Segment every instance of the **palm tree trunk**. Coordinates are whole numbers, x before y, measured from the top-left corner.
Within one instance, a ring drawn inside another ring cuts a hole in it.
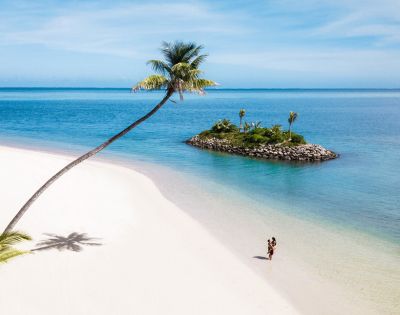
[[[38,189],[22,207],[15,216],[10,222],[3,233],[10,232],[37,198],[52,184],[63,175],[71,169],[89,158],[93,156],[108,146],[112,143],[126,134],[141,123],[148,119],[160,109],[167,101],[171,97],[174,92],[172,89],[168,89],[164,97],[152,110],[142,117],[134,122],[126,128],[103,143],[97,147],[81,156],[70,163],[63,168],[54,175]]]
[[[289,141],[291,141],[291,123],[289,123]]]
[[[240,119],[239,132],[240,132],[242,128],[242,117],[240,117]]]

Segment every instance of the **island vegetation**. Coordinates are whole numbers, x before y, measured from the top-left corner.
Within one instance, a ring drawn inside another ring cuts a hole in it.
[[[301,161],[321,161],[336,158],[337,154],[318,145],[307,143],[303,135],[293,132],[293,126],[299,115],[295,112],[290,112],[288,119],[288,129],[284,130],[281,125],[274,125],[270,127],[263,127],[260,121],[252,122],[243,122],[246,112],[243,108],[239,110],[239,127],[226,118],[218,121],[208,130],[206,130],[186,141],[186,143],[200,148],[226,152],[229,153],[269,159],[273,159]]]
[[[214,138],[219,139],[223,139],[235,146],[248,147],[256,147],[262,144],[279,144],[287,146],[294,146],[304,144],[306,144],[305,138],[301,135],[291,131],[292,126],[298,115],[296,112],[291,112],[289,116],[289,130],[283,130],[281,125],[274,125],[269,128],[262,126],[261,122],[250,122],[252,123],[245,122],[242,125],[242,120],[245,112],[242,108],[239,113],[240,123],[239,127],[233,123],[228,119],[223,119],[218,121],[208,130],[203,131],[198,135],[200,139],[210,139]]]

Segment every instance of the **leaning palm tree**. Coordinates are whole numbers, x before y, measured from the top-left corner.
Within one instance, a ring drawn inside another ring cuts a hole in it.
[[[293,112],[291,111],[289,115],[288,121],[289,125],[289,141],[291,141],[291,129],[292,125],[296,120],[298,116],[299,115],[295,112]]]
[[[239,129],[239,133],[243,126],[242,123],[243,117],[245,116],[245,112],[246,113],[244,109],[240,109],[239,114],[240,122]]]
[[[28,253],[30,251],[24,251],[15,249],[13,246],[14,245],[25,240],[31,240],[30,236],[20,232],[16,232],[12,231],[13,232],[7,232],[0,234],[0,263],[2,263],[6,262],[10,259],[14,258],[14,257]]]
[[[109,139],[95,148],[81,156],[64,167],[54,175],[38,189],[22,207],[6,228],[5,232],[11,231],[24,214],[36,199],[52,184],[60,177],[71,169],[104,149],[112,143],[123,136],[156,113],[169,99],[176,92],[180,95],[180,99],[183,100],[183,92],[196,92],[203,96],[205,87],[216,86],[216,82],[199,77],[201,74],[199,67],[205,60],[207,55],[201,53],[203,47],[191,42],[187,43],[178,41],[173,43],[162,42],[161,52],[166,60],[152,60],[148,61],[154,71],[158,73],[150,76],[145,79],[132,88],[134,92],[142,89],[149,90],[164,90],[165,94],[161,101],[149,112]]]

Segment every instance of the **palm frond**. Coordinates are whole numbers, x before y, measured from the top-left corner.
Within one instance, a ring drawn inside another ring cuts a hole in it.
[[[192,80],[183,82],[181,86],[183,92],[197,93],[200,95],[204,95],[205,93],[204,89],[211,86],[215,86],[218,84],[213,81],[205,79],[194,79]]]
[[[31,237],[28,235],[24,233],[15,231],[10,231],[12,232],[8,232],[0,234],[0,249],[9,247],[15,244],[25,240],[31,240]]]
[[[204,55],[200,55],[195,58],[191,63],[191,67],[196,69],[201,65],[199,64],[203,63],[208,56],[207,54],[202,54]]]
[[[187,71],[192,69],[190,64],[185,62],[181,62],[174,64],[174,66],[170,68],[173,73],[183,72],[181,71]]]
[[[183,81],[191,80],[197,78],[201,71],[197,69],[193,69],[190,64],[183,62],[182,62],[175,64],[171,69],[171,74],[173,74],[176,79],[185,80]]]
[[[152,66],[153,70],[162,74],[165,75],[171,72],[171,70],[169,66],[164,62],[160,60],[150,60],[146,63],[149,64]]]
[[[169,81],[165,76],[161,75],[152,75],[136,84],[137,85],[132,88],[133,91],[137,91],[141,89],[150,90],[156,90],[168,87]]]
[[[17,250],[11,246],[15,244],[25,240],[31,240],[30,236],[24,233],[15,231],[10,231],[12,232],[8,232],[0,234],[0,263],[2,263],[6,262],[10,259],[17,256],[28,253],[29,252],[25,251]]]
[[[193,82],[193,86],[195,90],[202,91],[206,88],[209,87],[216,86],[219,84],[211,80],[200,78]]]
[[[289,116],[288,120],[289,124],[291,124],[295,122],[298,116],[299,115],[295,112],[292,112],[292,110],[289,114]]]
[[[173,43],[162,42],[161,51],[166,59],[168,64],[172,67],[175,63],[183,62],[190,63],[191,60],[198,55],[203,48],[203,46],[198,46],[193,42],[185,43],[181,41],[177,41]]]
[[[9,260],[15,257],[29,253],[29,251],[24,251],[13,249],[6,249],[8,250],[4,250],[0,251],[0,263],[5,263]]]
[[[161,49],[160,49],[166,60],[170,67],[174,65],[174,55],[172,51],[172,44],[164,41],[163,43],[162,41]]]
[[[186,62],[189,62],[194,58],[199,55],[200,51],[204,48],[202,45],[197,46],[194,42],[189,42],[191,43],[188,43],[182,47],[182,60]]]

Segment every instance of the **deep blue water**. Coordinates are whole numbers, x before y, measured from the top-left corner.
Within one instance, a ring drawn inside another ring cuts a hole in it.
[[[133,158],[161,164],[206,180],[210,180],[241,191],[246,196],[262,202],[271,203],[283,211],[320,220],[351,229],[360,230],[394,242],[400,242],[400,179],[399,175],[400,153],[400,90],[241,90],[212,90],[204,97],[188,95],[183,103],[168,103],[159,113],[109,148],[108,152],[129,154]],[[97,145],[146,112],[163,96],[160,92],[131,94],[125,89],[13,89],[0,89],[0,140],[61,148],[80,152]],[[279,162],[268,162],[198,150],[183,143],[185,139],[209,127],[217,120],[225,117],[237,122],[239,108],[246,108],[246,121],[262,121],[263,125],[281,124],[286,127],[289,110],[300,113],[293,129],[312,143],[318,143],[341,154],[339,159],[318,164],[294,164]]]

